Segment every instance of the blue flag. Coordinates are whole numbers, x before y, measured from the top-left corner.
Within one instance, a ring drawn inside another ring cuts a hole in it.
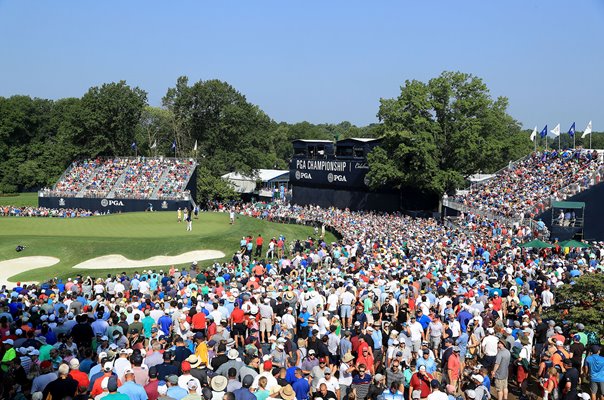
[[[136,150],[137,147],[136,142],[134,142],[131,144],[131,148],[134,150]]]
[[[542,138],[546,136],[547,136],[547,125],[545,125],[545,126],[541,132],[540,133],[540,137]]]
[[[570,128],[568,132],[569,136],[574,137],[575,131],[575,123],[574,121]]]
[[[174,140],[171,147],[172,150],[175,150],[176,148],[176,143]]]

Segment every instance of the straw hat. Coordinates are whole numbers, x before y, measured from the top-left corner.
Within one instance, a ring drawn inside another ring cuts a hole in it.
[[[285,400],[294,400],[296,396],[296,395],[291,385],[287,385],[281,389],[279,393],[282,399]]]

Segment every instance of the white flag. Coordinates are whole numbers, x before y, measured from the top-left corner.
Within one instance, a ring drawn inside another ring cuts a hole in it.
[[[194,146],[193,151],[197,151],[197,141],[196,139]]]
[[[551,132],[554,137],[559,137],[560,133],[560,124],[557,124],[555,128],[552,130],[550,130],[550,134]]]
[[[537,127],[536,125],[530,136],[530,140],[533,141],[535,140],[537,133]]]
[[[586,137],[588,135],[592,133],[592,121],[589,121],[589,122],[583,133],[581,137],[582,139]]]
[[[153,145],[149,148],[154,149],[157,147],[157,144],[155,140],[153,144]]]

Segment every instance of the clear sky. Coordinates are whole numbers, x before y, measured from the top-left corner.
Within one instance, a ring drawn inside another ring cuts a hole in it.
[[[306,120],[314,123],[347,121],[360,125],[375,122],[380,97],[395,97],[406,79],[428,80],[446,70],[457,70],[483,77],[493,96],[508,96],[511,114],[526,127],[561,124],[564,132],[573,120],[581,131],[591,118],[595,131],[604,129],[604,0],[492,0],[336,1],[247,0],[235,1],[132,0],[56,1],[0,0],[0,96],[23,94],[44,98],[81,97],[89,87],[121,79],[148,91],[150,105],[160,105],[162,96],[181,74],[193,81],[217,78],[229,82],[276,121],[296,122]]]

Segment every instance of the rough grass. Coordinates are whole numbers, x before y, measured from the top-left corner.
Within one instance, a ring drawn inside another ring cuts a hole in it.
[[[26,206],[37,207],[38,205],[38,193],[20,193],[15,195],[0,195],[0,206],[8,205],[22,207]]]
[[[11,281],[30,280],[42,281],[54,277],[66,278],[75,276],[79,273],[85,276],[104,276],[108,273],[118,273],[121,269],[93,270],[78,270],[71,268],[80,262],[100,256],[111,254],[121,254],[130,259],[141,259],[159,255],[175,255],[194,250],[219,250],[225,253],[224,261],[231,259],[233,254],[239,247],[239,242],[242,236],[259,234],[268,239],[283,234],[288,242],[297,239],[303,239],[313,234],[311,227],[273,223],[246,217],[239,217],[234,225],[228,224],[228,213],[201,213],[199,220],[193,220],[193,232],[186,232],[186,223],[177,223],[175,212],[163,212],[145,213],[141,212],[75,219],[0,217],[0,261],[23,256],[51,256],[59,258],[61,262],[54,266],[25,272],[11,277]],[[25,250],[20,253],[15,252],[15,246],[19,244],[26,246]],[[211,265],[213,261],[200,262],[202,266]],[[332,241],[336,239],[329,233],[326,240]],[[10,273],[0,271],[10,277]]]

